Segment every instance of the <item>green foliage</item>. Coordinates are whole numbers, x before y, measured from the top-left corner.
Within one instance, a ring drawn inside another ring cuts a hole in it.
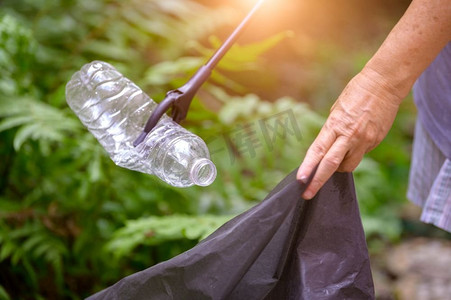
[[[235,76],[245,71],[264,74],[266,65],[262,56],[291,34],[284,32],[252,44],[234,46],[223,60],[193,102],[187,120],[183,125],[203,138],[207,143],[219,173],[216,181],[209,187],[172,188],[154,177],[120,168],[114,165],[101,147],[67,107],[64,96],[65,86],[71,75],[85,63],[96,59],[110,62],[158,101],[167,91],[181,86],[221,43],[212,35],[215,29],[234,20],[234,14],[228,9],[206,7],[192,0],[138,0],[128,1],[106,0],[3,0],[0,6],[0,175],[0,299],[77,299],[87,296],[127,275],[169,258],[191,247],[231,217],[258,203],[289,172],[298,166],[306,149],[315,137],[325,119],[306,105],[286,96],[269,102],[248,90]],[[395,151],[387,146],[382,147],[364,161],[355,173],[356,186],[367,231],[385,238],[396,238],[399,234],[393,206],[402,189],[391,188],[390,182],[402,183],[405,168],[394,176],[394,165],[406,166],[405,133],[409,129],[402,126],[387,139],[402,151]],[[318,62],[303,82],[307,88],[313,80],[318,80],[330,65],[330,54],[339,51],[323,48],[310,59]],[[313,99],[334,93],[333,87],[319,91],[310,91]],[[404,125],[409,118],[407,112],[398,122]]]
[[[0,132],[11,128],[20,127],[15,135],[13,143],[15,151],[18,151],[24,142],[29,139],[41,142],[41,149],[49,149],[49,142],[63,141],[65,135],[72,132],[75,132],[80,129],[79,123],[72,117],[68,114],[52,106],[36,100],[28,98],[15,98],[14,102],[12,101],[2,101],[0,104],[0,118],[4,118],[0,123]]]
[[[153,177],[116,167],[95,140],[81,125],[64,101],[65,84],[73,73],[85,63],[94,59],[108,60],[131,79],[154,89],[151,93],[158,95],[184,81],[204,62],[214,49],[197,44],[188,49],[183,45],[188,41],[206,36],[214,28],[230,21],[231,15],[224,9],[211,10],[192,1],[132,1],[126,4],[119,1],[56,1],[4,1],[0,9],[0,69],[0,119],[1,151],[0,212],[0,263],[3,271],[0,280],[2,298],[77,298],[86,296],[124,276],[186,250],[237,212],[249,206],[249,199],[236,189],[229,195],[233,182],[225,189],[217,188],[201,189],[195,187],[183,190],[172,188]],[[256,55],[267,50],[281,39],[281,35],[258,44],[240,47],[238,52],[247,53],[248,58],[229,59],[218,70],[216,83],[206,87],[208,91],[233,86],[219,70],[238,71],[255,66]],[[232,124],[220,124],[215,112],[207,111],[200,101],[196,101],[190,116],[189,128],[204,128],[205,134],[221,132],[231,128]],[[194,55],[182,56],[185,51],[196,51]],[[234,177],[237,182],[239,169],[236,165]],[[115,258],[121,258],[115,266],[110,263]],[[206,120],[212,120],[210,126],[203,126]],[[152,238],[147,237],[148,232],[155,232]],[[216,212],[221,215],[199,215]],[[127,235],[130,229],[135,235]]]
[[[33,222],[27,223],[15,230],[10,231],[12,229],[2,222],[1,227],[0,238],[2,246],[0,253],[0,262],[9,259],[12,265],[16,267],[19,263],[23,263],[28,273],[29,282],[34,288],[38,288],[38,277],[43,275],[38,273],[39,271],[32,267],[30,261],[43,261],[51,266],[55,277],[55,281],[61,286],[63,282],[63,273],[62,264],[63,258],[68,256],[68,250],[61,240],[51,232],[45,229],[42,224]]]
[[[0,299],[5,300],[9,300],[11,299],[5,289],[6,288],[3,288],[0,284]]]
[[[0,15],[0,90],[4,93],[9,94],[30,88],[31,82],[30,76],[27,72],[28,68],[34,57],[34,52],[36,48],[36,44],[32,36],[31,30],[20,25],[20,23],[14,18],[8,15]]]
[[[190,216],[173,214],[175,215],[160,217],[155,216],[127,221],[124,227],[116,231],[111,239],[106,245],[106,251],[110,252],[117,258],[130,255],[133,249],[140,245],[158,245],[168,241],[184,239],[195,240],[199,240],[204,238],[210,234],[220,226],[229,220],[232,216],[220,216],[214,215]]]

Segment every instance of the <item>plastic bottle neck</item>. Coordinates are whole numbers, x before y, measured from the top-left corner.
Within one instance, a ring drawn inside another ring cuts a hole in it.
[[[201,158],[196,160],[191,168],[189,176],[193,183],[199,186],[207,186],[211,184],[215,180],[217,173],[216,167],[211,160],[205,158]]]

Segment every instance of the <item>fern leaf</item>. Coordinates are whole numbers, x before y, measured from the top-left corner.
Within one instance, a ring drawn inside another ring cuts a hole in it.
[[[144,82],[145,84],[156,85],[161,85],[166,84],[175,77],[181,75],[185,77],[187,73],[191,73],[202,65],[203,59],[199,57],[183,57],[172,61],[167,61],[159,63],[153,66],[146,72]]]
[[[38,124],[30,124],[20,128],[15,136],[13,144],[16,151],[19,151],[23,143],[28,139],[36,139],[41,136],[46,138],[50,138],[57,139],[61,136],[57,133],[55,132],[43,132],[43,127]]]
[[[80,123],[76,121],[74,117],[67,114],[63,111],[40,101],[28,98],[19,98],[12,101],[0,101],[0,115],[4,118],[0,123],[0,132],[14,128],[19,127],[14,140],[14,147],[17,152],[28,139],[35,140],[60,141],[63,139],[66,132],[73,132],[81,128]]]
[[[14,252],[11,257],[11,261],[13,265],[18,265],[18,263],[22,260],[24,256],[24,252],[22,248],[16,248]]]
[[[30,252],[32,251],[34,252],[36,247],[39,245],[41,245],[45,244],[46,237],[40,232],[37,233],[29,237],[21,246],[26,252]]]
[[[0,261],[2,261],[10,256],[15,251],[16,247],[16,246],[14,243],[10,242],[6,242],[1,244],[0,255]]]
[[[19,116],[15,117],[11,117],[0,122],[0,132],[19,126],[29,122],[29,118],[26,116]]]
[[[157,245],[167,241],[181,239],[199,240],[204,238],[231,218],[233,216],[215,216],[211,215],[197,216],[175,215],[160,217],[155,216],[128,221],[126,225],[115,233],[112,240],[106,246],[106,251],[113,253],[117,257],[121,257],[127,255],[138,245]]]

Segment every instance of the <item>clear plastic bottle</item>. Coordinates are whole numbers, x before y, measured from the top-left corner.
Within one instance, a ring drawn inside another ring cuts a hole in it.
[[[176,187],[186,187],[194,185],[207,186],[213,182],[216,176],[216,166],[211,162],[208,148],[202,139],[180,126],[165,114],[154,129],[150,132],[142,143],[134,148],[133,143],[141,133],[148,118],[156,105],[138,86],[126,78],[111,65],[100,61],[95,61],[83,66],[80,71],[76,72],[66,86],[66,101],[82,122],[95,137],[109,154],[112,160],[119,166],[141,172],[156,175],[164,181]]]

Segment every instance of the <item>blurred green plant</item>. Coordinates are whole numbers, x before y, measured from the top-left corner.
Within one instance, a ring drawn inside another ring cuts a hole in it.
[[[0,188],[0,263],[4,271],[0,276],[1,293],[6,298],[76,298],[83,297],[129,273],[143,268],[183,251],[224,222],[228,217],[198,217],[197,213],[212,212],[227,215],[231,209],[221,209],[223,200],[220,196],[228,191],[205,193],[199,188],[180,190],[167,186],[153,177],[118,168],[111,162],[97,143],[64,104],[64,86],[74,72],[91,59],[107,60],[115,65],[130,78],[148,78],[151,73],[158,82],[141,82],[163,91],[184,80],[212,53],[213,49],[196,44],[198,55],[188,67],[176,63],[191,59],[182,57],[174,60],[173,74],[169,74],[156,62],[174,59],[190,49],[181,46],[187,41],[205,36],[216,27],[229,21],[230,17],[225,9],[210,10],[192,1],[131,1],[126,4],[119,1],[81,1],[3,1],[0,10],[0,69],[0,127],[2,164],[0,168],[2,176]],[[252,65],[261,53],[281,40],[281,35],[258,44],[239,48],[241,53],[248,53],[246,58],[229,59],[221,65],[221,69],[241,71],[246,63]],[[137,222],[142,222],[148,232],[155,226],[158,239],[142,239],[127,248],[121,233]],[[193,109],[190,127],[199,127],[204,120],[218,121],[214,114],[198,103]],[[215,76],[218,85],[227,86],[227,80],[218,72]],[[111,258],[125,256],[118,265],[111,265]],[[163,223],[168,226],[169,234],[161,236]],[[212,126],[208,132],[224,129],[228,126]],[[235,202],[247,202],[246,197],[239,197]],[[188,243],[179,240],[187,237],[194,242]],[[140,243],[153,247],[142,248]]]
[[[131,253],[133,249],[140,245],[148,245],[152,246],[161,244],[168,241],[184,239],[193,240],[197,241],[206,237],[219,227],[229,220],[231,216],[204,215],[195,217],[191,216],[174,214],[170,216],[155,216],[127,221],[124,227],[116,231],[109,242],[106,245],[106,251],[113,253],[115,258],[127,257]]]
[[[134,0],[126,1],[104,0],[4,0],[0,5],[0,231],[0,299],[79,299],[107,286],[125,276],[185,251],[227,220],[262,200],[275,184],[296,167],[324,121],[324,117],[311,110],[307,104],[285,97],[268,102],[247,90],[233,75],[244,71],[264,74],[265,62],[261,56],[291,34],[281,33],[260,42],[232,48],[193,102],[185,126],[205,139],[218,170],[217,180],[208,188],[175,189],[153,177],[116,167],[109,159],[99,144],[83,127],[65,103],[64,90],[69,77],[84,64],[95,59],[108,61],[149,93],[155,100],[160,100],[166,91],[181,86],[220,44],[218,38],[210,36],[215,29],[234,20],[234,15],[230,9],[205,7],[192,0]],[[406,165],[405,128],[401,127],[389,135],[390,142],[399,141],[400,151],[385,146],[363,161],[355,173],[362,214],[368,233],[392,240],[399,235],[395,213],[388,213],[398,204],[399,188],[391,184],[394,164]],[[320,67],[325,54],[312,52]],[[404,170],[395,179],[397,184],[402,182]]]

